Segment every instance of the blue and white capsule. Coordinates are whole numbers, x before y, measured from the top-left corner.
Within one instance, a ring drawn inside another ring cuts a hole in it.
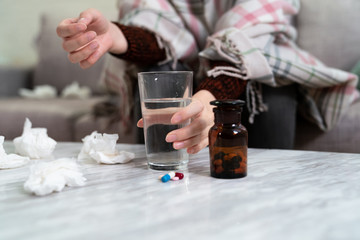
[[[162,176],[161,177],[161,181],[165,183],[166,182],[167,182],[174,177],[175,177],[175,172],[171,171],[173,172],[170,172]]]

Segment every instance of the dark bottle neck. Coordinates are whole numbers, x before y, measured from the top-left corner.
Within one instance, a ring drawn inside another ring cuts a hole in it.
[[[241,124],[241,109],[237,108],[214,108],[215,123],[218,124]]]

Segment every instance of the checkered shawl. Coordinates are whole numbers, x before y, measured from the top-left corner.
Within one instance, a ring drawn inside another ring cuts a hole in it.
[[[216,77],[221,74],[240,78],[249,81],[248,88],[250,98],[248,104],[253,116],[266,108],[261,103],[261,92],[257,91],[255,86],[261,83],[276,87],[297,83],[302,96],[299,106],[305,117],[314,122],[323,130],[328,130],[335,126],[342,114],[359,95],[356,89],[358,79],[355,75],[336,69],[327,67],[312,55],[300,49],[295,45],[296,31],[289,22],[290,17],[299,11],[299,0],[252,0],[248,1],[240,0],[235,1],[213,0],[136,0],[134,1],[118,1],[119,15],[122,24],[143,27],[153,32],[158,36],[159,44],[167,50],[167,61],[180,59],[184,61],[191,61],[200,56],[202,61],[213,60],[224,60],[233,63],[234,67],[220,67],[208,70],[207,75]]]

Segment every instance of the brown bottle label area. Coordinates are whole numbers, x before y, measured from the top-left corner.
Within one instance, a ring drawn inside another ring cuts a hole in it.
[[[247,176],[247,146],[222,147],[210,146],[210,164],[211,176],[218,178],[239,178]]]

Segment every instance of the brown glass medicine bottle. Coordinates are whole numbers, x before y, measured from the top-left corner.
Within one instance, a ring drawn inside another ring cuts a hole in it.
[[[241,100],[215,100],[210,102],[210,104],[216,106],[213,110],[215,118],[214,120],[214,124],[209,131],[210,168],[211,176],[217,178],[241,178],[247,176],[247,157],[248,133],[245,127],[241,123],[241,116],[242,108],[245,102]]]

